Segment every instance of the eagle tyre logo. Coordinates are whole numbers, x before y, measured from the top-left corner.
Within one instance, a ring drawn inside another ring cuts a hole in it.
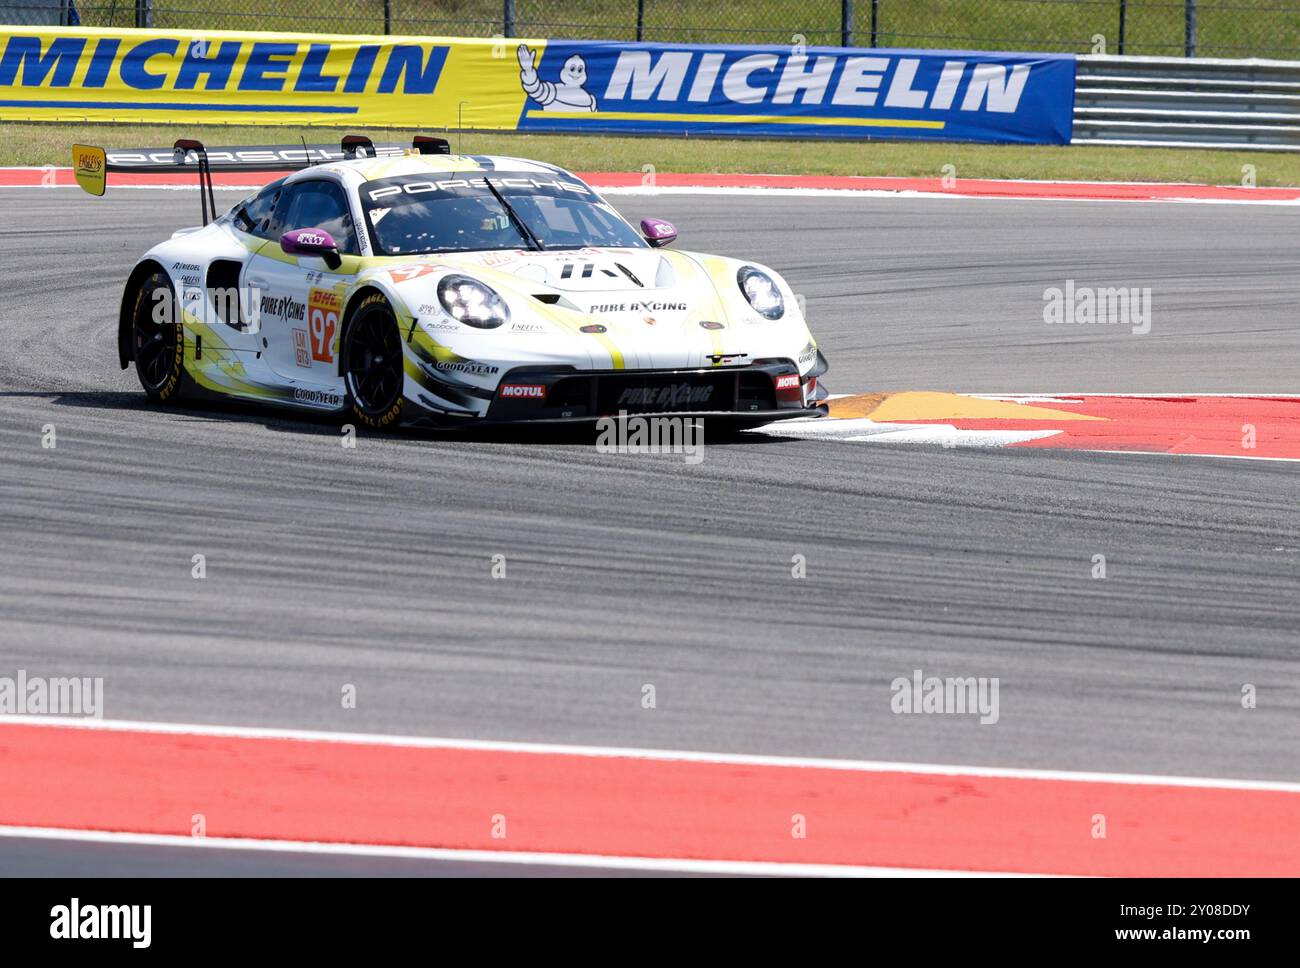
[[[381,293],[375,292],[364,298],[350,316],[344,338],[346,342],[342,352],[342,364],[348,396],[354,416],[366,427],[377,430],[396,425],[402,416],[405,400],[402,387],[404,379],[403,353],[397,331],[397,322],[387,298]],[[383,356],[390,356],[396,366],[397,388],[391,401],[375,400],[362,399],[355,378],[351,371],[354,354],[360,354],[362,358],[377,361],[376,350]],[[353,346],[351,338],[361,330],[361,318],[369,313],[377,317],[378,330],[390,339]]]
[[[535,67],[536,53],[522,43],[517,49],[520,66],[520,80],[524,93],[546,111],[566,112],[581,111],[595,112],[597,108],[595,97],[584,89],[587,79],[587,67],[583,58],[575,54],[566,59],[557,82],[541,80]]]
[[[158,328],[160,339],[162,328],[167,327],[173,328],[174,351],[163,381],[157,386],[152,388],[140,377],[147,392],[159,403],[169,403],[179,398],[184,376],[184,347],[185,331],[180,312],[176,311],[175,298],[169,285],[153,287],[150,283],[159,283],[165,276],[158,273],[138,288],[133,317],[137,324],[142,317],[152,319]],[[154,293],[165,292],[163,319],[156,319],[160,306]],[[135,358],[138,372],[140,368],[138,334],[133,333],[133,339],[136,343]]]

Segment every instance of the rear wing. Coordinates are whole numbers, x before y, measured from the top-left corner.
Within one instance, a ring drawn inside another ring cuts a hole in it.
[[[205,225],[217,215],[211,174],[215,171],[258,172],[299,170],[323,163],[369,157],[395,157],[412,154],[451,154],[447,139],[416,135],[411,145],[390,142],[376,143],[362,135],[346,135],[337,146],[330,144],[271,145],[207,148],[198,140],[178,139],[172,148],[112,149],[77,144],[72,146],[73,170],[77,183],[91,195],[105,195],[108,172],[197,172]]]

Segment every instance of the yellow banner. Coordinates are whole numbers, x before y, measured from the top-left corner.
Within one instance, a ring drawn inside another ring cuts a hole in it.
[[[51,121],[104,121],[174,123],[184,119],[203,124],[308,124],[346,127],[377,126],[514,130],[527,98],[520,85],[517,46],[524,42],[540,56],[547,43],[541,40],[387,37],[206,31],[63,28],[30,28],[0,25],[0,120]]]

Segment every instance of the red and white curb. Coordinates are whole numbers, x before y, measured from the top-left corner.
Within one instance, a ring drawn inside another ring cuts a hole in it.
[[[867,197],[995,199],[1065,201],[1106,201],[1300,205],[1300,187],[1209,186],[1192,184],[843,176],[825,176],[663,172],[649,176],[639,172],[577,172],[581,179],[609,194],[833,195]],[[0,167],[0,188],[69,188],[77,186],[70,167]],[[110,176],[110,190],[120,188],[196,190],[197,178],[191,173],[120,172]],[[282,176],[283,172],[218,172],[213,175],[214,188],[252,191]]]
[[[864,443],[920,444],[962,448],[971,447],[1038,448],[1295,462],[1300,460],[1300,395],[1138,394],[977,395],[930,392],[891,392],[842,396],[830,400],[830,418],[795,420],[770,425],[754,432],[768,435]]]
[[[0,807],[0,837],[44,837],[105,842],[363,854],[438,859],[715,872],[855,875],[949,873],[1130,876],[1293,876],[1300,871],[1300,783],[1169,777],[365,735],[232,727],[23,717],[0,720],[0,770],[8,782]],[[204,837],[192,837],[197,814],[203,817]]]

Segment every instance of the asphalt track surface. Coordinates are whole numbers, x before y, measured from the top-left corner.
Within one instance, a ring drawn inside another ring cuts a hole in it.
[[[608,869],[594,857],[590,867],[559,867],[543,864],[437,861],[388,856],[322,855],[296,852],[209,848],[173,847],[155,845],[90,843],[29,838],[6,838],[0,845],[0,876],[34,876],[58,878],[108,877],[115,878],[156,877],[244,877],[267,876],[292,877],[411,877],[435,875],[445,877],[674,877],[670,871]]]
[[[243,407],[160,410],[147,406],[133,372],[117,369],[114,322],[123,277],[140,252],[194,218],[194,192],[123,190],[96,201],[73,190],[0,190],[0,333],[0,674],[103,675],[108,718],[727,752],[1279,780],[1300,780],[1300,473],[1294,464],[1032,450],[963,450],[747,437],[709,443],[704,461],[596,454],[588,437],[363,436],[354,451],[341,448],[336,424]],[[1300,363],[1294,211],[1264,206],[722,196],[616,197],[627,216],[660,215],[678,223],[684,248],[748,256],[782,270],[805,301],[836,392],[919,389],[983,392],[1296,392]],[[999,676],[1002,718],[994,728],[964,716],[893,716],[889,682],[920,667],[926,675]],[[1151,287],[1153,331],[1044,325],[1043,290],[1066,283]],[[57,873],[68,844],[0,843],[0,870]],[[135,848],[129,870],[196,870],[192,857]],[[318,862],[290,858],[256,868],[288,873]],[[115,848],[100,849],[85,869],[111,869]],[[1241,709],[1242,684],[1258,687],[1258,709]],[[191,579],[193,554],[207,556],[207,579]],[[507,578],[489,577],[494,554],[507,556]],[[1106,555],[1107,579],[1090,578],[1094,554]],[[357,686],[357,708],[342,709],[342,685]],[[58,448],[41,448],[42,425],[53,423]],[[794,554],[806,556],[807,579],[790,577]],[[242,860],[212,862],[212,872],[248,869]],[[655,685],[656,709],[641,708],[643,685]]]

